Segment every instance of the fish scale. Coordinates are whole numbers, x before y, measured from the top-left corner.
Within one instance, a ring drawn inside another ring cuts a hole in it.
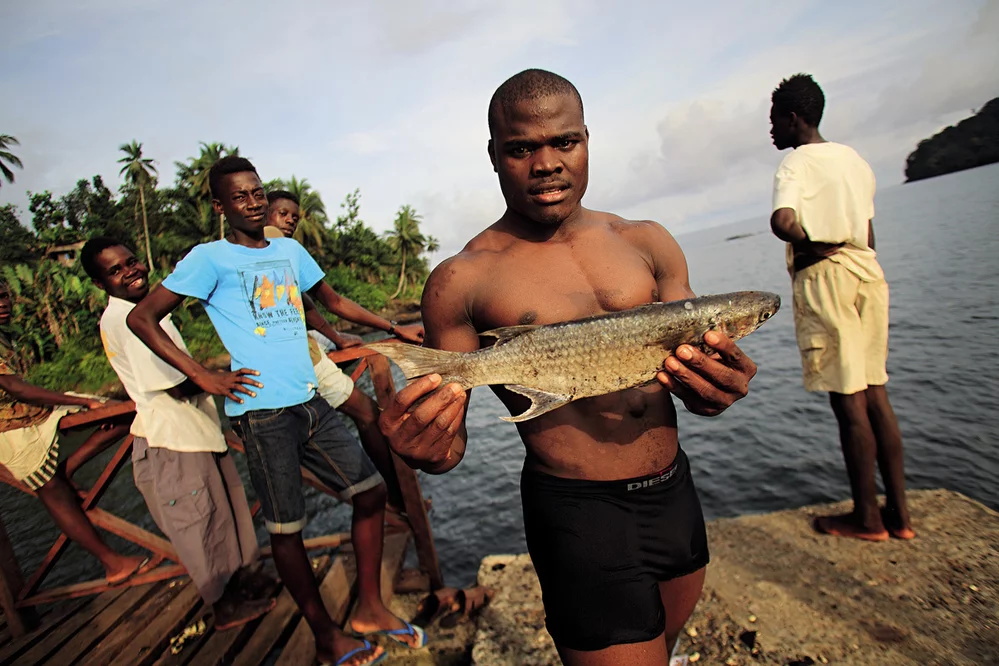
[[[621,391],[654,381],[666,358],[684,343],[706,350],[702,337],[708,330],[723,330],[732,340],[738,340],[754,331],[777,312],[780,306],[780,297],[768,292],[744,291],[640,306],[632,309],[549,325],[527,325],[507,327],[485,332],[480,336],[498,338],[494,345],[472,352],[452,352],[392,343],[374,343],[367,346],[395,361],[409,380],[432,373],[440,374],[445,383],[456,382],[466,389],[482,385],[501,385],[532,400],[531,406],[520,415],[500,418],[514,422],[525,421],[579,399]]]

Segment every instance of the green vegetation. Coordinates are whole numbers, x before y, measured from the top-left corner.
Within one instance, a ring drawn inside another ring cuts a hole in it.
[[[29,193],[30,229],[21,223],[16,206],[0,206],[0,276],[8,282],[14,297],[14,319],[8,333],[21,352],[23,366],[18,369],[31,381],[53,389],[95,392],[116,384],[116,378],[104,355],[97,330],[107,296],[90,282],[75,259],[58,260],[76,254],[72,245],[101,234],[118,238],[148,259],[153,283],[160,281],[193,246],[225,236],[225,220],[211,208],[208,180],[209,169],[222,156],[238,153],[238,148],[216,143],[201,143],[199,155],[175,164],[178,173],[172,187],[161,186],[155,162],[144,155],[141,142],[121,144],[120,174],[125,180],[117,194],[108,189],[100,175],[78,181],[74,190],[57,199],[49,192]],[[267,188],[292,191],[301,201],[301,219],[295,236],[327,271],[326,281],[340,293],[374,311],[418,300],[429,271],[425,254],[439,249],[437,241],[419,230],[420,215],[409,205],[401,206],[392,230],[381,237],[360,218],[360,190],[346,194],[340,215],[331,222],[322,198],[307,181],[293,176],[267,183]],[[172,315],[194,356],[205,362],[225,352],[200,304],[190,299]],[[6,149],[19,143],[14,137],[0,134],[0,166],[7,182],[14,182],[9,165],[21,167],[20,160]]]
[[[905,171],[907,182],[914,181],[994,163],[999,162],[999,98],[994,98],[973,116],[963,120],[955,126],[948,127],[932,137],[922,141],[908,157]]]

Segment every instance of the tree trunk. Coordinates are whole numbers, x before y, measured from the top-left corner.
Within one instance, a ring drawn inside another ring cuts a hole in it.
[[[45,320],[50,333],[52,336],[57,348],[61,348],[65,342],[64,336],[62,334],[62,330],[55,315],[51,302],[51,293],[52,288],[51,281],[52,277],[48,277],[49,282],[40,299]]]
[[[399,282],[396,291],[390,296],[390,300],[396,298],[401,292],[403,288],[404,284],[405,273],[406,265],[406,256],[405,245],[402,248],[402,262]]]
[[[143,229],[145,237],[146,263],[149,270],[153,270],[153,260],[151,252],[150,238],[148,226],[146,207],[144,196],[144,188],[140,185],[139,189],[143,220]]]

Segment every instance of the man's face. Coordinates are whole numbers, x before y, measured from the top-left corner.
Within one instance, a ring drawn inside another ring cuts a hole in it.
[[[12,300],[10,291],[6,284],[0,282],[0,326],[5,326],[10,323],[13,314],[12,309]]]
[[[495,170],[498,174],[502,193],[509,208],[540,224],[559,224],[578,209],[588,183],[588,134],[578,100],[570,95],[553,95],[534,100],[525,100],[505,109],[501,108],[495,119],[490,145],[490,156]]]
[[[770,113],[770,118],[771,128],[770,132],[774,146],[779,150],[782,150],[794,147],[795,127],[795,119],[794,114],[785,115],[780,113],[772,106]]]
[[[298,204],[288,199],[277,199],[269,205],[267,217],[267,225],[278,228],[286,238],[291,238],[295,231],[298,225],[300,217],[300,210]]]
[[[95,258],[99,276],[98,286],[112,296],[136,303],[146,296],[149,291],[148,278],[148,270],[128,248],[119,245],[104,249]]]
[[[263,186],[257,174],[251,171],[246,171],[226,175],[220,180],[218,198],[211,200],[216,214],[224,214],[231,227],[244,233],[255,236],[261,235],[266,221],[268,204]]]

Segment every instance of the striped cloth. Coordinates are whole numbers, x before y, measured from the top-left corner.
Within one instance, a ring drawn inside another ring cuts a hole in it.
[[[58,464],[59,452],[58,454],[59,444],[58,437],[52,444],[48,451],[47,457],[38,470],[24,478],[23,481],[31,490],[36,491],[49,481],[51,480],[55,473]]]

